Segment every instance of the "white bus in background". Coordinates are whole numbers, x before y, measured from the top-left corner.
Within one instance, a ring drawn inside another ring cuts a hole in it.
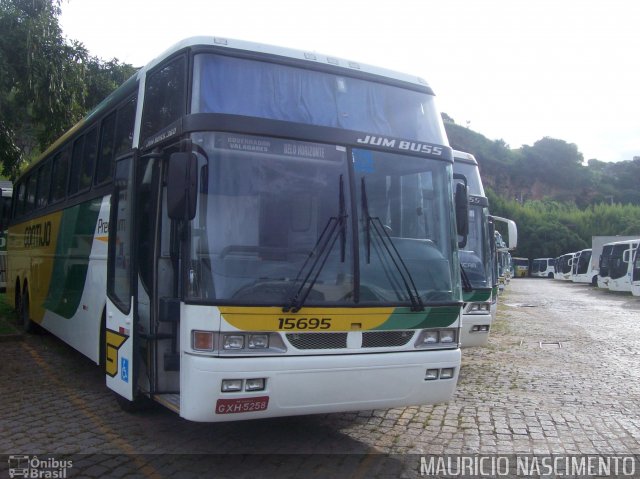
[[[634,265],[633,270],[631,291],[634,296],[640,296],[640,248],[636,249],[634,261]]]
[[[630,240],[611,243],[612,248],[608,257],[608,270],[609,274],[608,283],[608,287],[610,291],[626,292],[631,292],[631,288],[633,269],[633,264],[634,256],[640,243],[640,238],[634,240]]]
[[[621,241],[632,240],[636,238],[636,236],[608,235],[610,236],[592,236],[592,243],[591,247],[592,251],[591,262],[591,267],[595,273],[596,277],[599,274],[601,261],[605,262],[605,269],[606,267],[606,259],[603,258],[603,253],[604,245],[615,242]],[[607,284],[604,284],[604,280],[601,281],[602,285],[598,284],[598,278],[596,278],[596,283],[593,285],[597,285],[600,287],[607,288]]]
[[[529,273],[529,262],[528,258],[517,257],[513,257],[512,262],[514,269],[514,277],[527,277]]]
[[[567,281],[571,280],[571,275],[572,269],[575,253],[567,253],[557,258],[554,276],[555,279],[565,280]]]
[[[577,258],[573,260],[571,280],[577,283],[588,283],[595,286],[597,283],[597,270],[593,268],[593,262],[591,261],[592,255],[592,249],[590,248],[579,251]]]
[[[534,277],[553,278],[555,270],[555,258],[535,258],[532,262],[532,266],[530,275]]]

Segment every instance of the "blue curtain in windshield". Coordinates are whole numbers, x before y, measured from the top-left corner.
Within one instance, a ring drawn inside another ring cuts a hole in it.
[[[201,113],[223,113],[257,117],[356,130],[374,134],[429,141],[433,141],[433,134],[429,134],[429,122],[426,117],[425,105],[428,100],[428,94],[358,79],[264,62],[213,55],[199,55],[197,59],[200,83],[196,87],[195,101],[192,110]]]

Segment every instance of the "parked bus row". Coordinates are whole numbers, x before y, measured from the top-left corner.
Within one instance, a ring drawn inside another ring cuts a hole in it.
[[[543,277],[588,284],[613,291],[628,292],[640,297],[640,260],[638,252],[640,241],[639,237],[601,236],[593,236],[592,241],[592,248],[565,254],[557,258],[537,258],[532,261],[532,271],[531,276]]]
[[[179,43],[141,69],[56,142],[16,181],[9,220],[7,298],[18,312],[24,329],[44,328],[104,367],[106,383],[125,409],[134,409],[151,398],[190,420],[211,422],[448,402],[454,393],[461,363],[461,346],[486,345],[502,273],[506,277],[508,251],[516,246],[517,230],[513,221],[491,216],[473,155],[453,155],[429,84],[413,76],[323,55],[212,37],[197,37]],[[496,221],[506,224],[506,243],[495,229]]]
[[[468,180],[469,212],[469,229],[466,243],[461,245],[460,256],[464,303],[461,325],[461,347],[483,346],[487,344],[491,325],[496,316],[498,294],[511,276],[509,260],[509,250],[517,246],[517,227],[513,221],[490,214],[488,200],[485,193],[477,161],[471,153],[454,150],[454,179],[464,177]],[[506,227],[508,245],[502,240],[502,236],[496,229],[496,223],[503,223]]]

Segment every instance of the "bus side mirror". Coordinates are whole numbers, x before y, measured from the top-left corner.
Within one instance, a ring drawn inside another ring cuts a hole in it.
[[[461,238],[458,243],[459,248],[466,246],[469,227],[469,219],[468,196],[467,187],[461,183],[456,183],[455,200],[455,209],[457,233]]]
[[[509,236],[508,240],[509,244],[508,245],[511,250],[516,248],[517,246],[518,235],[516,223],[512,220],[508,220],[508,236]]]
[[[187,152],[175,152],[170,155],[167,176],[167,212],[170,219],[177,220],[192,220],[195,215],[197,192],[197,159],[194,153]]]

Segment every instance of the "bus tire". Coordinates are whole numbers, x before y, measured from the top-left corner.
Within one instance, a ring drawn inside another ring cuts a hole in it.
[[[16,313],[19,322],[22,318],[21,307],[21,300],[22,302],[20,291],[21,291],[19,279],[17,279],[16,282],[14,294],[14,309]]]
[[[26,288],[22,295],[20,313],[21,311],[22,328],[25,333],[35,333],[37,330],[36,324],[31,320],[30,315],[30,311],[29,294]]]

